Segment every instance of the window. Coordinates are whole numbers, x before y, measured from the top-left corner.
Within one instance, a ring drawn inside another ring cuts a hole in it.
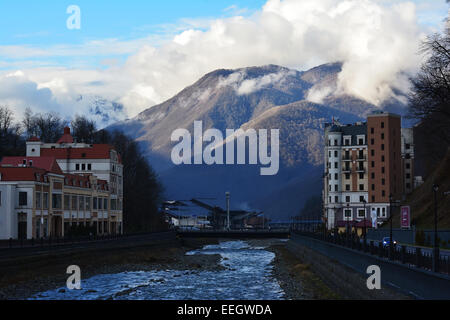
[[[70,195],[64,195],[64,210],[70,210]]]
[[[349,203],[350,201],[350,196],[346,196],[346,202]]]
[[[364,139],[360,138],[359,141],[359,145],[364,145]]]
[[[360,184],[359,186],[359,190],[362,191],[364,191],[364,184]]]
[[[409,189],[411,188],[411,184],[410,183],[406,183],[406,188]]]
[[[96,210],[97,210],[98,206],[97,205],[97,197],[94,197],[93,200],[93,209]]]
[[[385,180],[386,179],[382,178],[382,185],[385,185]]]
[[[82,164],[82,171],[85,171],[86,169],[86,164]]]
[[[330,150],[329,152],[329,157],[331,157],[331,153],[332,154]]]
[[[335,196],[335,203],[338,203],[339,201],[338,196]]]
[[[92,169],[92,164],[88,164],[87,167],[88,171],[91,171]]]
[[[381,133],[381,139],[384,140],[385,136],[385,134],[383,133]]]
[[[385,162],[385,157],[383,154],[381,157],[381,161],[384,162]]]
[[[375,156],[375,152],[372,148],[371,152],[371,156]]]
[[[385,146],[383,143],[381,146],[381,150],[384,151],[385,150]]]
[[[76,195],[72,195],[71,208],[72,210],[76,211],[78,206],[77,207],[78,197]]]
[[[374,145],[374,139],[371,139],[371,145]]]
[[[364,173],[359,173],[359,179],[364,179]]]
[[[337,170],[338,166],[338,162],[335,162],[334,165],[334,166]]]
[[[373,133],[374,135],[374,128],[373,127],[370,129],[372,135]]]
[[[338,192],[338,185],[335,185],[335,192]]]
[[[52,194],[52,208],[55,209],[62,209],[62,195],[60,194]]]
[[[360,200],[361,203],[364,202],[364,196],[360,196],[359,200]]]
[[[91,197],[86,197],[85,200],[85,205],[86,211],[89,211],[91,208]]]
[[[382,197],[385,197],[386,193],[385,194],[385,190],[382,190]]]
[[[40,209],[42,208],[41,201],[41,192],[36,192],[36,194],[35,205],[36,209]]]
[[[27,206],[28,202],[27,204],[27,192],[19,192],[19,206]]]
[[[338,180],[338,174],[336,172],[335,176],[335,180]]]
[[[371,163],[371,167],[374,168],[375,167],[375,163],[373,160]]]
[[[346,172],[345,177],[347,180],[350,179],[350,175],[351,174],[347,173]]]
[[[365,218],[365,210],[363,209],[358,209],[358,218]]]
[[[79,171],[80,169],[80,164],[77,163],[76,166],[76,171]]]
[[[346,191],[350,191],[350,185],[348,184],[346,184]]]
[[[108,210],[108,200],[106,197],[104,200],[104,207],[103,205],[104,209],[104,210]]]
[[[48,210],[49,204],[49,198],[48,193],[43,193],[43,208],[44,210]]]
[[[383,122],[381,122],[381,128],[384,128],[385,127],[385,123]]]
[[[410,173],[407,173],[406,176],[407,179],[410,179],[411,177]]]
[[[336,138],[334,141],[334,145],[337,146],[338,146],[338,141]]]
[[[79,196],[79,209],[80,211],[84,211],[85,203],[84,196]]]
[[[98,209],[101,210],[103,209],[103,198],[98,198]]]
[[[406,144],[405,147],[406,150],[409,150],[411,146],[409,145],[411,144]]]
[[[347,220],[351,219],[352,217],[352,210],[350,209],[345,209],[344,211],[344,215]]]
[[[382,167],[381,170],[384,175],[385,172],[385,167]]]
[[[330,195],[329,198],[329,203],[332,203],[332,199]]]
[[[371,198],[373,203],[374,201],[375,203],[375,196],[372,196]]]
[[[331,193],[332,189],[332,186],[330,184],[329,186],[329,190]]]
[[[411,165],[410,167],[410,163],[406,163],[406,169],[410,169]]]
[[[371,187],[372,191],[376,190],[375,189],[375,184],[372,184]]]
[[[375,173],[372,172],[371,175],[371,179],[375,179]]]

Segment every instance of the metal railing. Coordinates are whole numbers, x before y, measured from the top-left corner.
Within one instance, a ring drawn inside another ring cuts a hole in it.
[[[368,240],[364,241],[364,238],[356,236],[353,232],[352,234],[340,233],[342,234],[335,233],[335,234],[320,232],[308,232],[306,231],[293,229],[291,232],[297,234],[313,238],[340,246],[349,248],[382,258],[393,261],[399,262],[405,265],[413,266],[419,268],[429,271],[431,271],[433,267],[433,253],[424,251],[422,248],[403,245],[394,245],[391,254],[389,246],[385,246],[380,242],[372,240]],[[438,261],[436,271],[443,274],[450,275],[450,256],[440,255]]]

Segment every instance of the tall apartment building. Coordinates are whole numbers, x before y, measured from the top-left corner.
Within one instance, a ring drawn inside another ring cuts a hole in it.
[[[378,222],[381,223],[389,218],[389,198],[392,194],[392,200],[400,200],[406,192],[412,192],[412,182],[409,188],[404,188],[413,176],[413,158],[404,151],[412,148],[412,134],[407,130],[401,128],[401,117],[394,114],[380,112],[369,115],[366,123],[358,123],[350,125],[343,125],[337,122],[325,125],[325,164],[323,198],[324,208],[324,215],[329,229],[339,226],[362,223],[367,225],[370,220],[372,212],[377,214]]]
[[[98,234],[108,234],[123,233],[123,222],[122,207],[123,203],[122,182],[122,166],[119,154],[109,145],[91,145],[74,143],[67,127],[64,135],[57,144],[47,144],[34,137],[27,142],[27,157],[5,157],[0,164],[0,239],[19,238],[62,237],[80,226],[89,227]]]

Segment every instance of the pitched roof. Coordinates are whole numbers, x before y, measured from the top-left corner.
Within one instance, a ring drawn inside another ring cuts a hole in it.
[[[36,173],[40,174],[41,178],[39,181],[42,181],[42,177],[47,173],[46,170],[38,168],[30,167],[0,167],[1,181],[37,181]]]
[[[91,147],[85,148],[41,148],[41,156],[54,157],[57,159],[111,159],[110,151],[114,149],[111,145],[105,144],[95,144]],[[120,162],[120,156],[119,159]]]
[[[63,173],[57,162],[55,157],[4,157],[1,162],[0,165],[5,166],[5,165],[15,167],[23,167],[25,161],[26,166],[31,167],[43,169],[46,171],[58,174],[63,174]]]

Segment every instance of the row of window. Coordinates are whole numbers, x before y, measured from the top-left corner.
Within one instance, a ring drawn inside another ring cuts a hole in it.
[[[64,195],[64,205],[63,202],[62,194],[52,194],[52,209],[62,209],[64,206],[64,210],[73,210],[88,211],[92,209],[95,210],[108,210],[108,199],[103,197],[94,197],[78,195]],[[47,210],[49,207],[49,194],[47,193],[36,192],[36,209],[42,209]],[[111,210],[122,210],[122,200],[112,199],[110,201],[110,206]],[[19,206],[27,206],[27,192],[19,192]]]
[[[90,164],[81,163],[83,164],[77,163],[75,166],[75,170],[78,171],[92,171],[92,164],[88,163]]]
[[[376,208],[377,216],[378,217],[386,218],[387,216],[387,212],[385,207],[379,208],[380,207]],[[353,209],[344,209],[344,216],[347,220],[352,218],[353,215],[352,210]],[[366,215],[366,211],[363,209],[358,209],[357,212],[357,218],[364,218]]]
[[[345,187],[345,191],[351,191],[351,187],[350,184],[346,184]],[[359,184],[359,191],[365,191],[364,184]],[[336,185],[334,185],[334,190],[335,192],[339,192],[339,187],[336,183]],[[332,189],[332,185],[329,185],[329,190],[331,193]]]
[[[360,196],[359,198],[359,202],[362,203],[364,203],[366,201],[364,196]],[[345,203],[349,203],[351,202],[351,198],[350,196],[346,196],[345,199]],[[339,198],[339,196],[335,196],[334,199],[334,203],[340,203]],[[329,196],[329,203],[333,203],[333,197]]]
[[[346,180],[349,180],[351,178],[351,174],[349,173],[345,173],[344,176]],[[365,173],[359,173],[358,176],[360,180],[361,178],[361,180],[365,178]],[[337,173],[334,174],[334,179],[337,180],[339,179],[339,174]],[[329,174],[329,180],[332,180],[333,176],[332,174]]]

